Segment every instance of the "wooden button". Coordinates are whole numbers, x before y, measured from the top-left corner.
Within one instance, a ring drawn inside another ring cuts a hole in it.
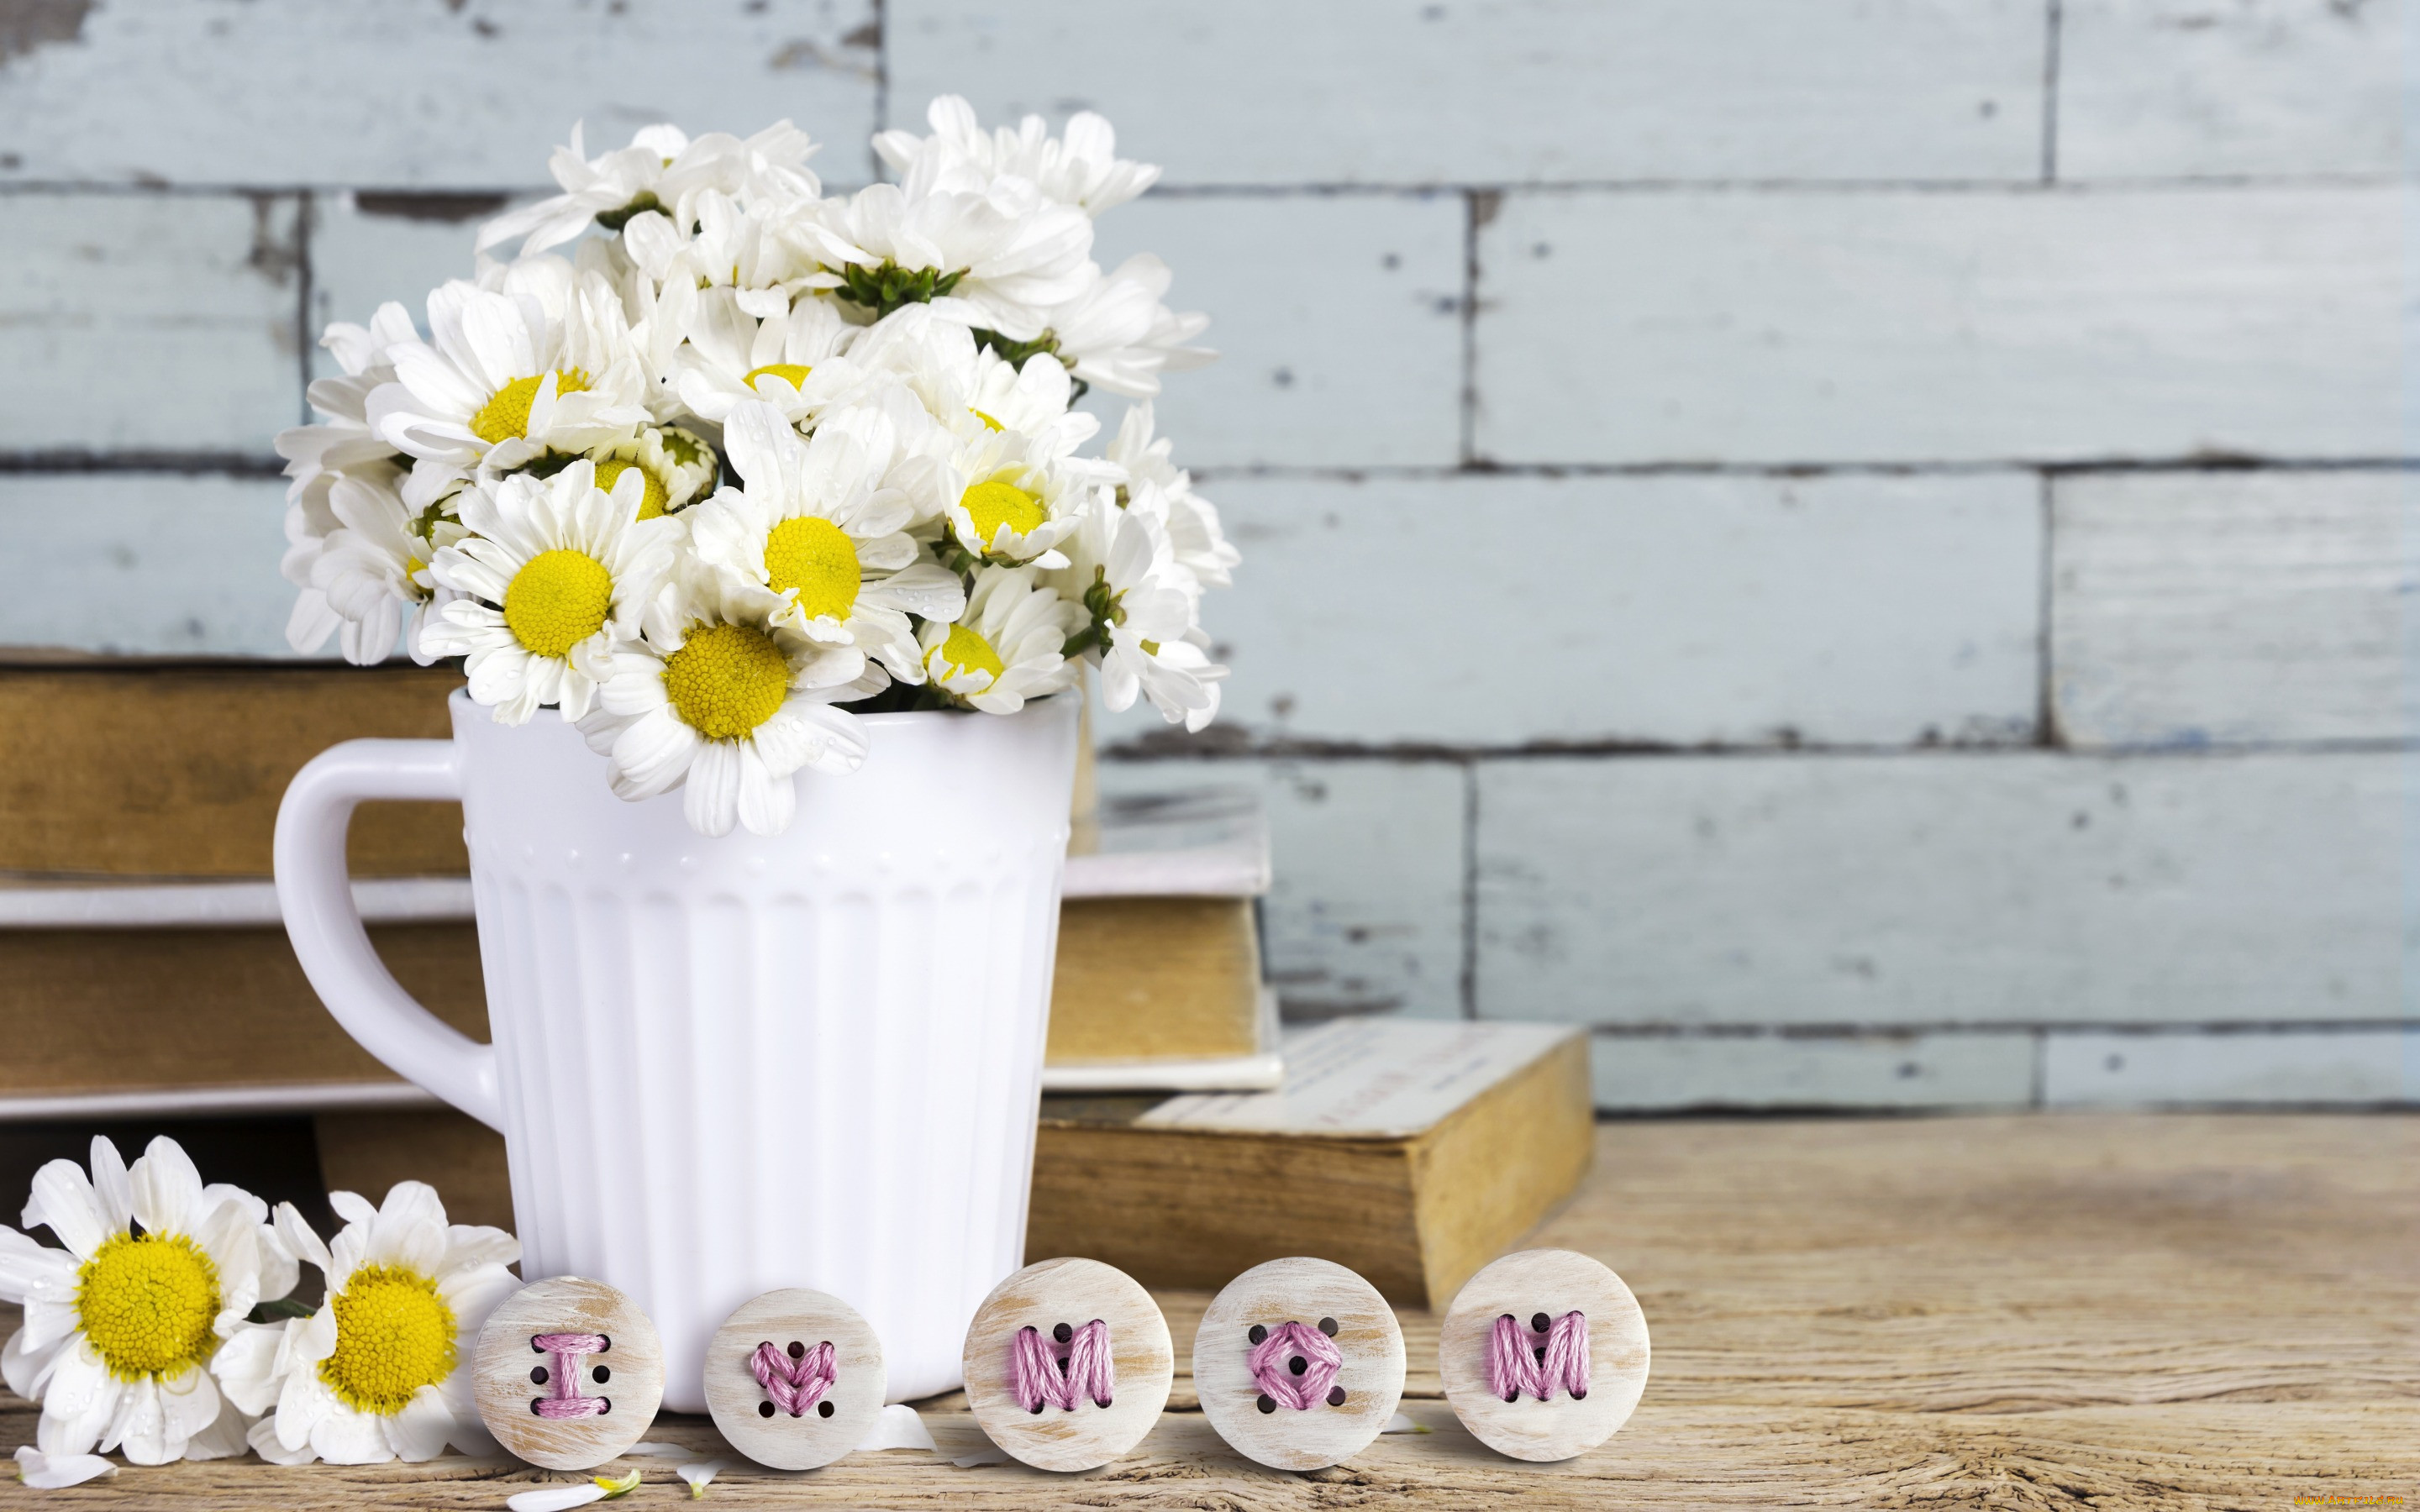
[[[717,1331],[706,1350],[704,1391],[714,1423],[733,1447],[758,1463],[781,1470],[811,1470],[835,1461],[863,1443],[886,1402],[887,1379],[880,1343],[864,1319],[846,1304],[818,1290],[792,1288],[767,1292],[739,1306]],[[769,1350],[763,1365],[770,1385],[759,1379],[758,1356]]]
[[[480,1332],[474,1364],[473,1395],[481,1419],[504,1449],[535,1465],[566,1471],[590,1469],[613,1459],[639,1441],[652,1425],[662,1396],[664,1369],[660,1342],[653,1324],[624,1293],[598,1281],[563,1277],[532,1283],[498,1304]]]
[[[1649,1373],[1649,1337],[1644,1317],[1632,1292],[1615,1273],[1591,1257],[1570,1251],[1541,1249],[1508,1255],[1480,1271],[1460,1289],[1440,1329],[1439,1361],[1444,1388],[1456,1415],[1476,1438],[1507,1456],[1538,1462],[1570,1458],[1602,1443],[1624,1424],[1640,1399]],[[1565,1367],[1569,1346],[1556,1337],[1559,1329],[1575,1337],[1583,1327],[1589,1362],[1585,1397],[1570,1390],[1575,1374]],[[1504,1348],[1520,1361],[1510,1381],[1497,1381],[1489,1368],[1500,1320],[1509,1318]]]
[[[1229,1444],[1249,1458],[1281,1470],[1306,1471],[1341,1463],[1371,1443],[1398,1410],[1405,1375],[1405,1352],[1396,1316],[1373,1286],[1345,1267],[1320,1259],[1298,1257],[1268,1261],[1237,1276],[1214,1300],[1202,1319],[1194,1348],[1193,1372],[1203,1415]],[[1262,1374],[1253,1373],[1253,1356],[1261,1355]]]
[[[983,1303],[970,1325],[963,1351],[969,1409],[990,1439],[1012,1457],[1039,1469],[1064,1472],[1096,1469],[1128,1453],[1156,1425],[1173,1383],[1173,1348],[1165,1319],[1146,1289],[1114,1267],[1086,1258],[1056,1258],[1030,1265],[1001,1283]],[[1017,1397],[1016,1360],[1020,1349],[1041,1371],[1057,1371],[1054,1379],[1029,1373],[1028,1383],[1049,1379],[1050,1390],[1026,1401]],[[1106,1377],[1086,1372],[1084,1363],[1105,1345],[1110,1369]],[[1106,1403],[1094,1394],[1105,1382],[1109,1386]]]

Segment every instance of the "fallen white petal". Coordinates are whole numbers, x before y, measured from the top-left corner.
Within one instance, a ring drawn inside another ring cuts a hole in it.
[[[691,1451],[680,1445],[668,1443],[651,1442],[642,1442],[631,1445],[622,1452],[626,1456],[640,1456],[671,1458],[685,1455]]]
[[[506,1505],[510,1512],[560,1512],[604,1499],[607,1493],[605,1489],[592,1481],[584,1484],[549,1487],[520,1493],[508,1499]]]
[[[1414,1421],[1406,1414],[1399,1412],[1392,1416],[1387,1425],[1380,1430],[1382,1434],[1404,1433],[1427,1433],[1431,1430]]]
[[[116,1473],[118,1467],[106,1458],[88,1454],[47,1454],[31,1444],[19,1447],[14,1453],[23,1484],[31,1489],[64,1489]]]
[[[936,1451],[938,1446],[913,1408],[903,1403],[887,1406],[877,1416],[868,1435],[857,1447],[861,1451],[910,1448]]]
[[[711,1459],[677,1467],[675,1473],[690,1485],[691,1499],[702,1496],[706,1486],[711,1482],[719,1472],[727,1466],[727,1461],[721,1459]]]
[[[985,1465],[1006,1463],[1010,1457],[996,1445],[974,1454],[954,1458],[951,1463],[959,1468],[971,1468]]]

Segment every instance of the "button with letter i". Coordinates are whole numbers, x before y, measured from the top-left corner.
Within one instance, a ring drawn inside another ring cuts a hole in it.
[[[531,1283],[498,1304],[479,1333],[473,1371],[473,1396],[482,1421],[505,1450],[537,1466],[570,1471],[592,1469],[618,1457],[642,1438],[655,1419],[665,1383],[661,1347],[653,1324],[627,1295],[603,1283],[575,1276]]]

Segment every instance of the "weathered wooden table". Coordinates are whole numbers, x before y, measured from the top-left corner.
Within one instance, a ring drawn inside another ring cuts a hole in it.
[[[1535,1239],[1603,1257],[1636,1288],[1653,1331],[1653,1372],[1637,1416],[1603,1449],[1562,1466],[1529,1467],[1498,1458],[1461,1432],[1438,1394],[1433,1316],[1405,1314],[1412,1374],[1405,1411],[1433,1432],[1388,1436],[1348,1465],[1302,1476],[1262,1470],[1226,1450],[1203,1424],[1183,1375],[1161,1426],[1130,1458],[1090,1475],[1058,1478],[1012,1464],[954,1465],[985,1445],[956,1396],[924,1405],[939,1450],[860,1454],[820,1472],[783,1476],[736,1463],[707,1488],[709,1504],[1032,1508],[1083,1506],[1216,1508],[1592,1506],[2288,1507],[2314,1498],[2420,1498],[2420,1119],[2399,1117],[2030,1117],[1848,1121],[1626,1122],[1601,1127],[1597,1167],[1579,1197]],[[452,1457],[422,1466],[277,1469],[248,1460],[122,1471],[111,1479],[55,1493],[0,1484],[0,1504],[315,1508],[499,1507],[511,1492],[562,1475]],[[615,1507],[666,1506],[688,1496],[667,1458],[648,1458],[645,1485]],[[1182,1368],[1205,1296],[1164,1295]],[[663,1418],[648,1439],[720,1450],[705,1419]],[[35,1414],[13,1397],[0,1414],[0,1446],[30,1441]]]

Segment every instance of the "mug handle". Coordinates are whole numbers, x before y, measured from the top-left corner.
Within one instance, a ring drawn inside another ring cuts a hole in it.
[[[460,800],[462,781],[457,747],[451,740],[355,739],[332,747],[303,766],[284,793],[275,827],[273,859],[276,893],[289,940],[309,982],[339,1024],[369,1053],[397,1073],[492,1128],[503,1129],[496,1053],[442,1022],[401,988],[374,950],[352,899],[345,841],[352,810],[363,800]]]

